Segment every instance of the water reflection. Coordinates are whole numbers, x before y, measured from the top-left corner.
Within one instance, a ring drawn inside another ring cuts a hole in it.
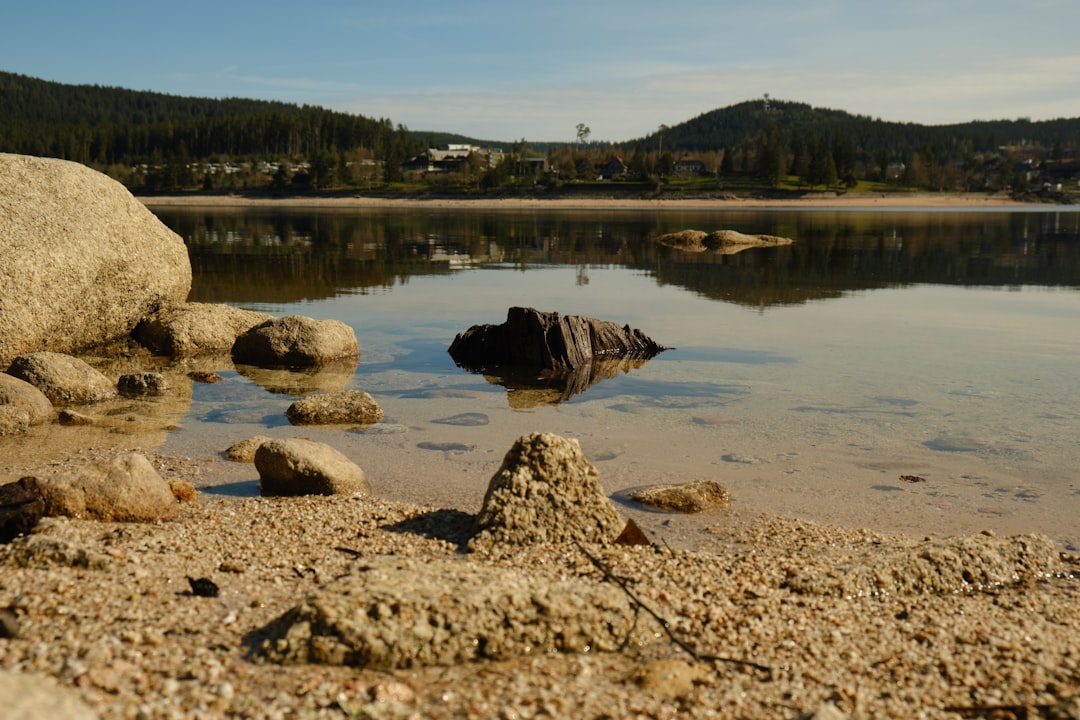
[[[615,266],[640,271],[660,284],[681,287],[711,299],[762,308],[838,297],[853,291],[921,283],[991,286],[1031,285],[1080,287],[1080,214],[1076,212],[767,212],[745,211],[588,212],[396,211],[361,212],[303,211],[201,213],[189,211],[161,211],[158,216],[188,241],[195,278],[192,301],[243,303],[294,303],[387,289],[422,275],[449,275],[467,268],[502,266],[525,270],[531,267],[570,265],[578,268],[578,284],[588,283],[588,266]],[[656,245],[656,235],[684,229],[725,229],[795,238],[792,246],[756,249],[734,255],[698,254]]]

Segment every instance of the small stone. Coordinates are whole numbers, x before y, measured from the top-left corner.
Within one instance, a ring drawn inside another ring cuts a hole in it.
[[[670,658],[650,662],[638,669],[633,678],[642,689],[653,694],[669,698],[678,698],[689,694],[694,688],[695,683],[703,678],[705,674],[704,669],[697,664],[683,659]]]
[[[265,442],[255,451],[254,462],[260,477],[260,491],[263,496],[343,495],[370,496],[370,486],[363,470],[338,451],[325,444],[303,439],[284,439]]]
[[[169,389],[169,383],[163,374],[151,372],[143,372],[122,375],[117,382],[118,390],[123,394],[129,396],[152,396],[165,394]]]
[[[256,452],[261,445],[271,439],[267,436],[258,435],[239,441],[235,443],[225,450],[225,455],[230,461],[245,463],[253,463]]]
[[[191,588],[192,595],[203,597],[218,597],[220,590],[217,584],[208,578],[193,578],[189,576],[187,579]]]
[[[628,497],[644,505],[669,512],[694,513],[730,506],[730,492],[714,481],[698,481],[688,483],[652,486],[631,492]]]
[[[67,409],[59,410],[57,418],[59,423],[64,426],[89,426],[94,424],[94,419],[90,416]]]
[[[363,425],[374,425],[383,419],[383,411],[371,395],[364,391],[351,390],[335,392],[314,393],[294,402],[286,411],[286,415],[292,424],[298,425],[354,424]]]

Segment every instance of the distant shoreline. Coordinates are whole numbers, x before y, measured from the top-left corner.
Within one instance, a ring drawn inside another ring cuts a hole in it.
[[[772,208],[779,209],[958,208],[1035,207],[1047,205],[1043,202],[1018,200],[1004,193],[850,193],[839,195],[826,194],[786,198],[736,197],[681,197],[659,198],[607,197],[473,197],[447,198],[354,196],[307,196],[257,197],[237,195],[198,195],[142,196],[137,198],[148,207],[237,208],[266,207],[298,208],[351,209],[429,208],[590,210],[613,209],[709,209]]]

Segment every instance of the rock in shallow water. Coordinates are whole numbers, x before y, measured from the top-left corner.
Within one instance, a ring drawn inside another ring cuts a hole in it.
[[[714,481],[699,481],[689,483],[657,485],[644,488],[629,493],[630,498],[644,505],[671,512],[696,513],[711,509],[721,508],[729,506],[731,501],[730,494],[727,490]]]
[[[231,350],[234,363],[264,367],[309,367],[321,365],[345,358],[359,357],[359,346],[352,328],[338,320],[328,319],[316,320],[302,315],[271,319],[252,327],[237,338]]]
[[[312,394],[294,402],[286,411],[286,416],[293,425],[316,425],[339,424],[370,425],[378,423],[383,417],[383,410],[369,393],[355,390]]]
[[[326,444],[304,439],[282,439],[263,442],[255,451],[254,462],[260,477],[260,491],[263,496],[344,495],[357,494],[363,496],[370,496],[370,486],[363,470],[338,451]]]
[[[34,385],[54,404],[87,404],[101,401],[117,396],[116,386],[109,378],[79,358],[61,353],[42,351],[22,355],[15,358],[8,369],[8,374]]]

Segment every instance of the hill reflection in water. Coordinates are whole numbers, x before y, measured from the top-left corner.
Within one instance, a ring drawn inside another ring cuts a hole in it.
[[[662,285],[677,285],[709,298],[756,307],[792,304],[837,297],[846,292],[918,283],[978,286],[1041,285],[1080,286],[1080,229],[1076,212],[766,212],[756,211],[572,212],[410,211],[233,213],[159,212],[159,216],[189,242],[195,279],[192,300],[237,303],[293,303],[390,288],[415,276],[452,273],[469,268],[503,264],[524,270],[542,266],[618,266],[646,273]],[[795,238],[794,245],[726,255],[685,252],[655,244],[656,235],[684,229],[728,229]]]

